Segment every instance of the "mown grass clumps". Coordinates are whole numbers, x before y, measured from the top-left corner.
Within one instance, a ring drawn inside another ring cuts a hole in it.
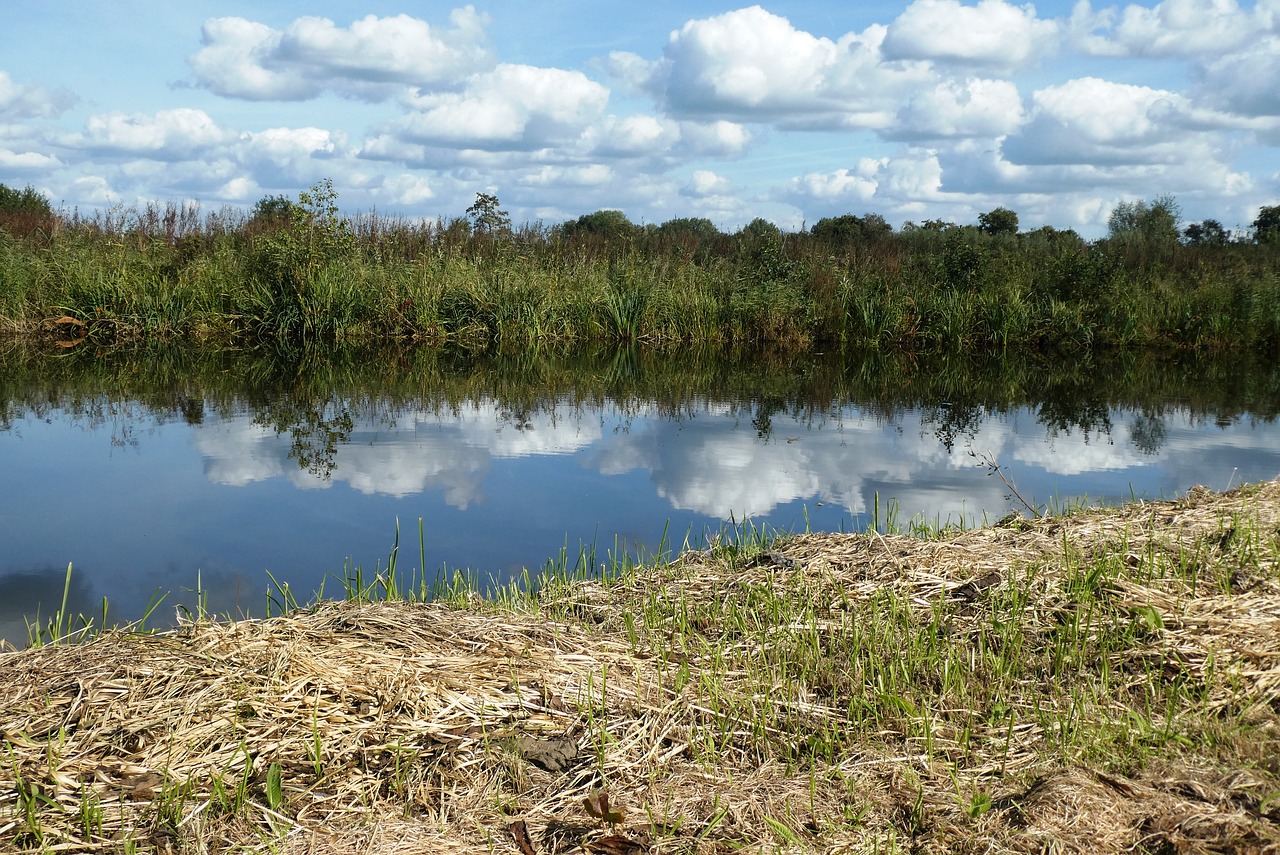
[[[775,536],[747,527],[708,547],[637,564],[614,554],[601,569],[591,553],[552,562],[546,575],[486,598],[462,575],[430,586],[400,575],[397,547],[381,573],[346,575],[347,601],[300,607],[282,592],[285,615],[259,621],[219,622],[199,613],[172,633],[117,632],[0,655],[5,763],[0,765],[0,833],[25,850],[445,852],[1000,851],[1266,851],[1280,842],[1280,590],[1280,484],[1270,482],[1219,495],[1196,489],[1184,499],[912,537],[891,532]]]
[[[730,235],[704,220],[682,219],[651,227],[634,226],[619,212],[598,212],[555,227],[532,224],[516,229],[490,196],[464,219],[419,223],[372,214],[343,218],[332,185],[324,181],[293,200],[265,199],[249,214],[229,209],[204,215],[193,204],[115,210],[88,218],[45,211],[0,213],[0,324],[11,329],[37,329],[41,322],[66,316],[87,324],[90,341],[194,339],[219,342],[395,340],[476,348],[585,344],[748,346],[798,351],[814,346],[906,351],[977,352],[1036,349],[1070,352],[1144,347],[1274,352],[1280,345],[1280,282],[1276,240],[1178,242],[1131,229],[1093,243],[1052,227],[1022,234],[999,226],[961,226],[933,221],[895,231],[874,215],[825,219],[806,232],[787,234],[761,219]]]

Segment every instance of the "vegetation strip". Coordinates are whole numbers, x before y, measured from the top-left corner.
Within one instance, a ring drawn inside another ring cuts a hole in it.
[[[393,578],[379,578],[344,603],[325,603],[260,621],[197,620],[165,634],[108,631],[90,639],[0,654],[4,756],[0,769],[0,838],[25,851],[532,852],[715,852],[742,847],[802,851],[1259,851],[1280,842],[1280,481],[1217,494],[1195,489],[1185,498],[915,537],[889,533],[746,536],[645,567],[612,567],[600,581],[555,577],[486,601],[461,585],[433,604],[408,601]]]
[[[1249,235],[1232,236],[1212,220],[1181,231],[1173,199],[1121,203],[1111,215],[1109,237],[1095,242],[1050,226],[1020,233],[1016,213],[1002,208],[981,215],[977,226],[931,221],[895,229],[875,214],[826,218],[795,234],[760,219],[729,235],[706,219],[680,218],[649,227],[631,223],[620,211],[599,211],[556,226],[513,226],[496,198],[482,193],[464,218],[416,223],[375,214],[341,217],[333,184],[324,181],[292,200],[266,197],[249,213],[230,209],[204,214],[193,204],[121,208],[89,217],[57,213],[35,191],[0,193],[0,331],[40,335],[62,347],[173,340],[277,346],[282,343],[386,340],[473,349],[628,344],[659,348],[733,345],[798,351],[818,346],[901,352],[1073,352],[1142,348],[1276,353],[1280,343],[1280,206],[1265,206]]]

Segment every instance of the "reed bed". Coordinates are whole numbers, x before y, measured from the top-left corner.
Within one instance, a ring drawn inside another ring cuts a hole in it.
[[[1016,235],[992,235],[970,226],[934,223],[928,228],[835,236],[819,231],[784,233],[762,220],[732,234],[678,220],[645,228],[616,217],[607,233],[531,223],[521,228],[479,229],[466,220],[418,222],[367,214],[341,219],[330,193],[286,208],[291,217],[255,216],[228,210],[204,213],[191,205],[120,209],[89,217],[49,214],[41,226],[0,214],[0,327],[71,344],[173,341],[264,346],[381,340],[472,349],[620,344],[656,348],[735,346],[799,351],[837,346],[867,351],[969,353],[1048,351],[1063,353],[1149,348],[1274,354],[1280,347],[1280,282],[1276,244],[1159,245],[1116,239],[1086,242],[1073,232],[1048,228]]]
[[[1262,852],[1280,849],[1280,481],[1218,494],[1196,489],[1184,498],[916,537],[883,533],[744,537],[588,580],[553,577],[487,601],[461,586],[437,602],[370,601],[371,585],[350,601],[320,603],[269,619],[221,622],[201,617],[162,634],[116,631],[1,654],[0,839],[10,852],[358,852],[681,853],[744,851],[847,852]]]

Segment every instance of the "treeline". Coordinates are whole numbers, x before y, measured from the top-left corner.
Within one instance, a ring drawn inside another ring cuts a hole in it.
[[[598,211],[558,225],[514,225],[496,197],[480,193],[465,215],[451,220],[415,221],[369,213],[344,218],[327,180],[292,199],[267,196],[250,210],[203,212],[193,203],[116,210],[87,217],[55,211],[38,192],[0,187],[0,323],[15,331],[44,331],[65,342],[192,338],[215,343],[389,339],[477,348],[594,343],[729,346],[798,350],[814,346],[909,352],[959,352],[1152,348],[1280,352],[1280,206],[1264,207],[1247,235],[1232,235],[1213,220],[1184,226],[1173,198],[1124,203],[1111,212],[1108,237],[1094,242],[1052,227],[1020,232],[1016,212],[998,207],[970,226],[931,220],[894,229],[878,214],[824,218],[800,233],[785,232],[761,218],[730,234],[702,218],[679,218],[655,225],[635,225],[620,211]]]

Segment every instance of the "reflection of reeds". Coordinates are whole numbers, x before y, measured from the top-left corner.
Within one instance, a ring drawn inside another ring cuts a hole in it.
[[[348,223],[258,221],[227,211],[204,215],[190,206],[117,209],[89,218],[61,217],[50,227],[0,239],[0,328],[36,330],[47,318],[69,315],[87,324],[90,342],[195,338],[216,342],[332,341],[389,338],[476,348],[599,343],[739,345],[799,351],[813,345],[963,352],[1036,348],[1072,351],[1155,346],[1204,350],[1274,350],[1280,346],[1280,288],[1275,245],[1175,246],[1152,256],[1103,241],[1091,245],[1064,232],[997,239],[961,228],[880,235],[869,242],[834,246],[806,233],[763,239],[755,233],[683,235],[644,229],[614,243],[596,234],[567,235],[554,228],[530,227],[499,235],[473,233],[465,221],[417,223],[367,215]]]

